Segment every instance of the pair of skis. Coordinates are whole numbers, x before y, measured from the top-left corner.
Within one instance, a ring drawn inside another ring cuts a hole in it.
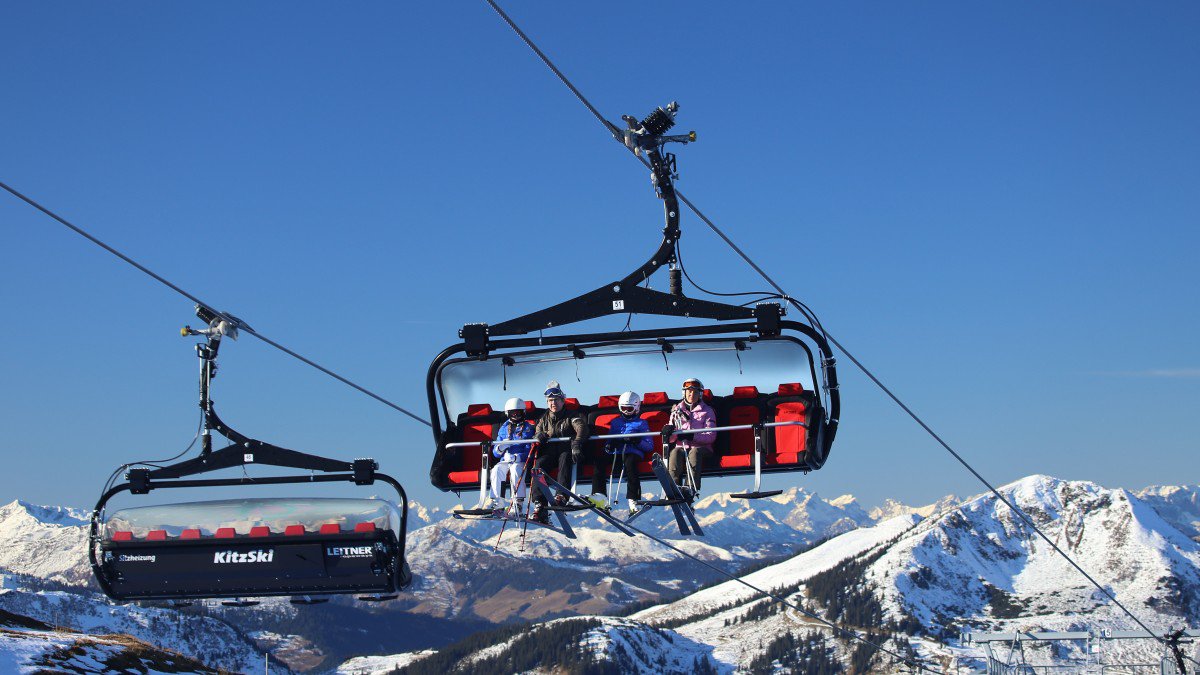
[[[664,492],[664,498],[656,500],[644,500],[636,502],[641,508],[626,520],[630,523],[654,507],[659,506],[670,506],[673,512],[680,533],[685,536],[693,534],[700,536],[704,534],[695,516],[694,511],[691,506],[692,500],[684,496],[680,488],[670,476],[661,455],[656,453],[651,456],[651,467]]]

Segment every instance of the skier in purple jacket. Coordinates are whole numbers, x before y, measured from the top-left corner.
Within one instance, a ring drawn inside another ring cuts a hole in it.
[[[686,497],[694,498],[700,489],[702,468],[705,458],[712,455],[717,432],[711,431],[692,434],[668,434],[668,441],[675,442],[669,458],[669,473]],[[712,408],[703,401],[703,384],[697,378],[688,378],[682,385],[682,400],[672,408],[670,424],[675,430],[692,430],[716,427],[716,416]],[[689,478],[685,482],[685,470]]]

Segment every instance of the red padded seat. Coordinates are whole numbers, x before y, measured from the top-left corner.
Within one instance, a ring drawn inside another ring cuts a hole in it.
[[[670,401],[665,392],[647,392],[643,397],[643,405],[657,405],[668,404]]]
[[[271,532],[268,526],[255,526],[250,529],[249,536],[254,537],[263,537],[270,536]]]
[[[179,538],[184,539],[199,539],[201,535],[201,531],[198,529],[183,529]]]
[[[768,412],[773,421],[780,422],[790,421],[808,422],[811,397],[800,383],[784,383],[779,386],[777,394],[767,401]],[[774,427],[770,436],[772,453],[768,457],[768,463],[779,465],[800,464],[803,460],[809,438],[808,429],[801,426]]]
[[[114,531],[112,535],[112,541],[132,541],[132,531]]]
[[[223,527],[216,530],[215,537],[220,538],[234,538],[236,535],[235,529],[231,527]]]
[[[579,399],[575,398],[566,398],[564,402],[564,410],[578,410],[580,407]]]
[[[319,531],[320,534],[339,534],[341,530],[339,525],[335,523],[327,523],[321,525]]]
[[[285,536],[298,536],[306,534],[306,531],[303,525],[295,524],[297,525],[289,525],[286,527],[284,532]]]
[[[359,533],[368,533],[376,531],[375,523],[371,522],[360,522],[355,525],[354,532]]]
[[[165,530],[158,529],[160,530],[152,530],[147,533],[146,540],[157,541],[162,541],[167,539],[167,534]]]
[[[597,406],[599,408],[614,408],[618,407],[620,395],[606,395],[600,397]]]

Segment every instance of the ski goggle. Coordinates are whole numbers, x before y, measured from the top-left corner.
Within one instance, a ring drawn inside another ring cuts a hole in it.
[[[691,391],[703,392],[703,385],[699,380],[691,379],[692,380],[687,380],[683,383],[682,388],[684,391],[693,390]]]
[[[507,416],[509,420],[516,421],[525,420],[525,412],[521,410],[512,410],[507,412]]]
[[[636,412],[636,408],[632,406],[620,406],[619,409],[620,412],[625,415],[631,415]]]

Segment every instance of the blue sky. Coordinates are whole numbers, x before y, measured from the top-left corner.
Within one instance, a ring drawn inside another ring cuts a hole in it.
[[[1037,472],[1128,487],[1197,482],[1195,410],[1200,401],[1197,214],[1200,208],[1200,46],[1196,3],[779,3],[734,14],[727,3],[652,3],[635,12],[604,5],[509,2],[509,12],[611,120],[678,99],[681,128],[698,130],[700,142],[678,150],[682,188],[790,292],[813,306],[828,329],[997,484]],[[237,314],[271,337],[411,409],[423,411],[425,367],[467,321],[499,322],[595,287],[639,265],[657,244],[662,212],[645,175],[483,2],[333,5],[313,3],[76,5],[29,2],[8,7],[1,29],[0,177],[219,308]],[[122,461],[174,455],[195,429],[195,358],[177,328],[193,319],[190,304],[8,195],[0,195],[2,332],[0,409],[6,470],[0,477],[0,497],[89,507],[111,468]],[[248,337],[225,347],[214,397],[225,419],[249,435],[303,450],[377,458],[423,502],[453,503],[427,485],[431,438],[426,428]],[[981,487],[843,360],[843,427],[829,464],[816,475],[770,477],[768,488],[799,484],[828,498],[851,491],[869,506],[889,496],[916,503]],[[765,285],[692,215],[685,213],[683,246],[693,275],[718,290],[760,289]],[[722,481],[707,489],[741,488],[746,481]]]

